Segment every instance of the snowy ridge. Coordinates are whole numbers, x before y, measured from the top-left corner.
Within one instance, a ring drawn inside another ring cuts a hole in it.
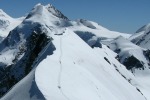
[[[70,20],[54,7],[50,4],[45,6],[41,4],[37,4],[23,21],[23,22],[10,32],[8,36],[0,43],[0,76],[0,87],[1,85],[0,92],[2,97],[1,100],[52,100],[111,100],[150,100],[149,91],[149,86],[150,82],[148,78],[149,74],[148,65],[149,60],[148,59],[149,51],[131,43],[128,39],[124,39],[129,37],[130,35],[122,33],[111,31],[101,26],[94,22],[86,20],[81,19],[74,21]],[[122,64],[126,57],[130,56],[133,55],[139,60],[145,63],[147,69],[136,72],[137,74],[131,72]],[[117,56],[126,56],[121,59],[121,63],[119,62]],[[121,49],[121,52],[114,52],[117,48]],[[145,51],[145,55],[141,52]],[[142,82],[142,79],[146,81]],[[114,45],[111,44],[118,44]]]
[[[83,19],[78,19],[77,22],[79,24],[83,24],[83,25],[93,29],[105,30],[109,30],[101,26],[94,22]]]
[[[111,31],[101,26],[94,22],[85,20],[83,19],[79,19],[76,21],[71,21],[70,23],[72,24],[69,28],[74,31],[74,32],[78,34],[78,33],[80,34],[89,33],[95,35],[96,37],[100,37],[100,39],[104,41],[108,41],[112,40],[117,37],[120,36],[122,36],[126,38],[130,37],[130,34],[115,32],[116,31]]]

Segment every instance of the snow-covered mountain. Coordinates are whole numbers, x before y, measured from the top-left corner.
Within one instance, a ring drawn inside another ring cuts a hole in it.
[[[1,9],[0,10],[0,40],[4,39],[9,33],[9,32],[17,26],[23,21],[24,17],[18,18],[13,18],[8,15]]]
[[[150,24],[146,24],[148,25],[145,25],[136,31],[137,32],[133,34],[130,38],[131,41],[136,44],[140,46],[141,47],[148,49],[150,49],[150,44],[149,46],[150,42]]]
[[[75,21],[70,20],[58,10],[50,4],[46,5],[37,4],[27,16],[23,21],[23,22],[10,32],[8,36],[0,43],[0,90],[1,100],[150,100],[150,89],[149,84],[150,86],[149,73],[149,64],[148,66],[150,52],[146,49],[144,49],[134,44],[127,40],[130,36],[129,34],[122,33],[111,31],[101,26],[94,22],[82,19],[79,19]],[[137,70],[141,74],[132,73],[128,67],[136,68],[136,66],[124,64],[126,57],[131,57],[133,55],[137,59],[136,64],[139,60],[143,64],[142,69],[145,64],[147,69],[141,70]],[[121,52],[116,52],[116,49],[120,49]],[[111,44],[118,44],[116,45],[109,45]],[[121,58],[117,56],[123,56]],[[141,52],[145,52],[145,54]],[[121,60],[117,59],[120,58]]]
[[[75,33],[79,35],[80,33],[80,35],[83,34],[81,35],[87,34],[91,36],[92,35],[97,36],[95,37],[100,37],[100,39],[104,41],[105,39],[105,41],[112,40],[115,38],[119,36],[122,36],[126,38],[130,37],[130,34],[117,32],[113,31],[111,31],[98,24],[94,22],[82,19],[79,19],[75,21],[70,21],[72,26],[70,27],[69,28],[75,32]]]

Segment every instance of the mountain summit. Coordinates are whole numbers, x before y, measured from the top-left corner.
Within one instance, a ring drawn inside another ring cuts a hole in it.
[[[49,4],[45,6],[39,3],[40,4],[35,5],[35,6],[32,11],[28,14],[27,18],[29,18],[33,16],[35,17],[35,14],[37,16],[41,16],[45,17],[51,14],[51,16],[63,19],[67,20],[69,19],[65,16],[58,10],[53,6],[50,4]]]
[[[0,17],[3,18],[12,18],[7,14],[6,14],[1,8],[0,11]]]

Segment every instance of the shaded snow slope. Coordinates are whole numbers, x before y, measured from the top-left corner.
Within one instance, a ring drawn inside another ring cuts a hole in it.
[[[150,24],[146,24],[148,25],[145,25],[142,27],[135,33],[130,37],[130,40],[134,43],[144,48],[149,49],[150,49],[150,44],[149,46],[150,42]]]
[[[35,71],[33,71],[35,70],[31,71],[29,75],[28,75],[16,85],[2,98],[0,99],[3,100],[21,100],[19,99],[24,100],[45,100],[44,96],[42,94],[39,90],[35,81]]]

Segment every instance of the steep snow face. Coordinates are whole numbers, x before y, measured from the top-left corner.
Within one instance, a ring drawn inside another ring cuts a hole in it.
[[[21,18],[16,18],[16,19],[11,17],[4,12],[4,11],[0,9],[0,36],[4,38],[5,37],[9,34],[9,32],[17,26],[22,22],[24,18],[23,17]]]
[[[144,48],[149,49],[150,49],[150,44],[149,46],[150,42],[150,24],[146,24],[148,25],[145,25],[142,27],[134,34],[130,37],[130,40],[134,43]]]

